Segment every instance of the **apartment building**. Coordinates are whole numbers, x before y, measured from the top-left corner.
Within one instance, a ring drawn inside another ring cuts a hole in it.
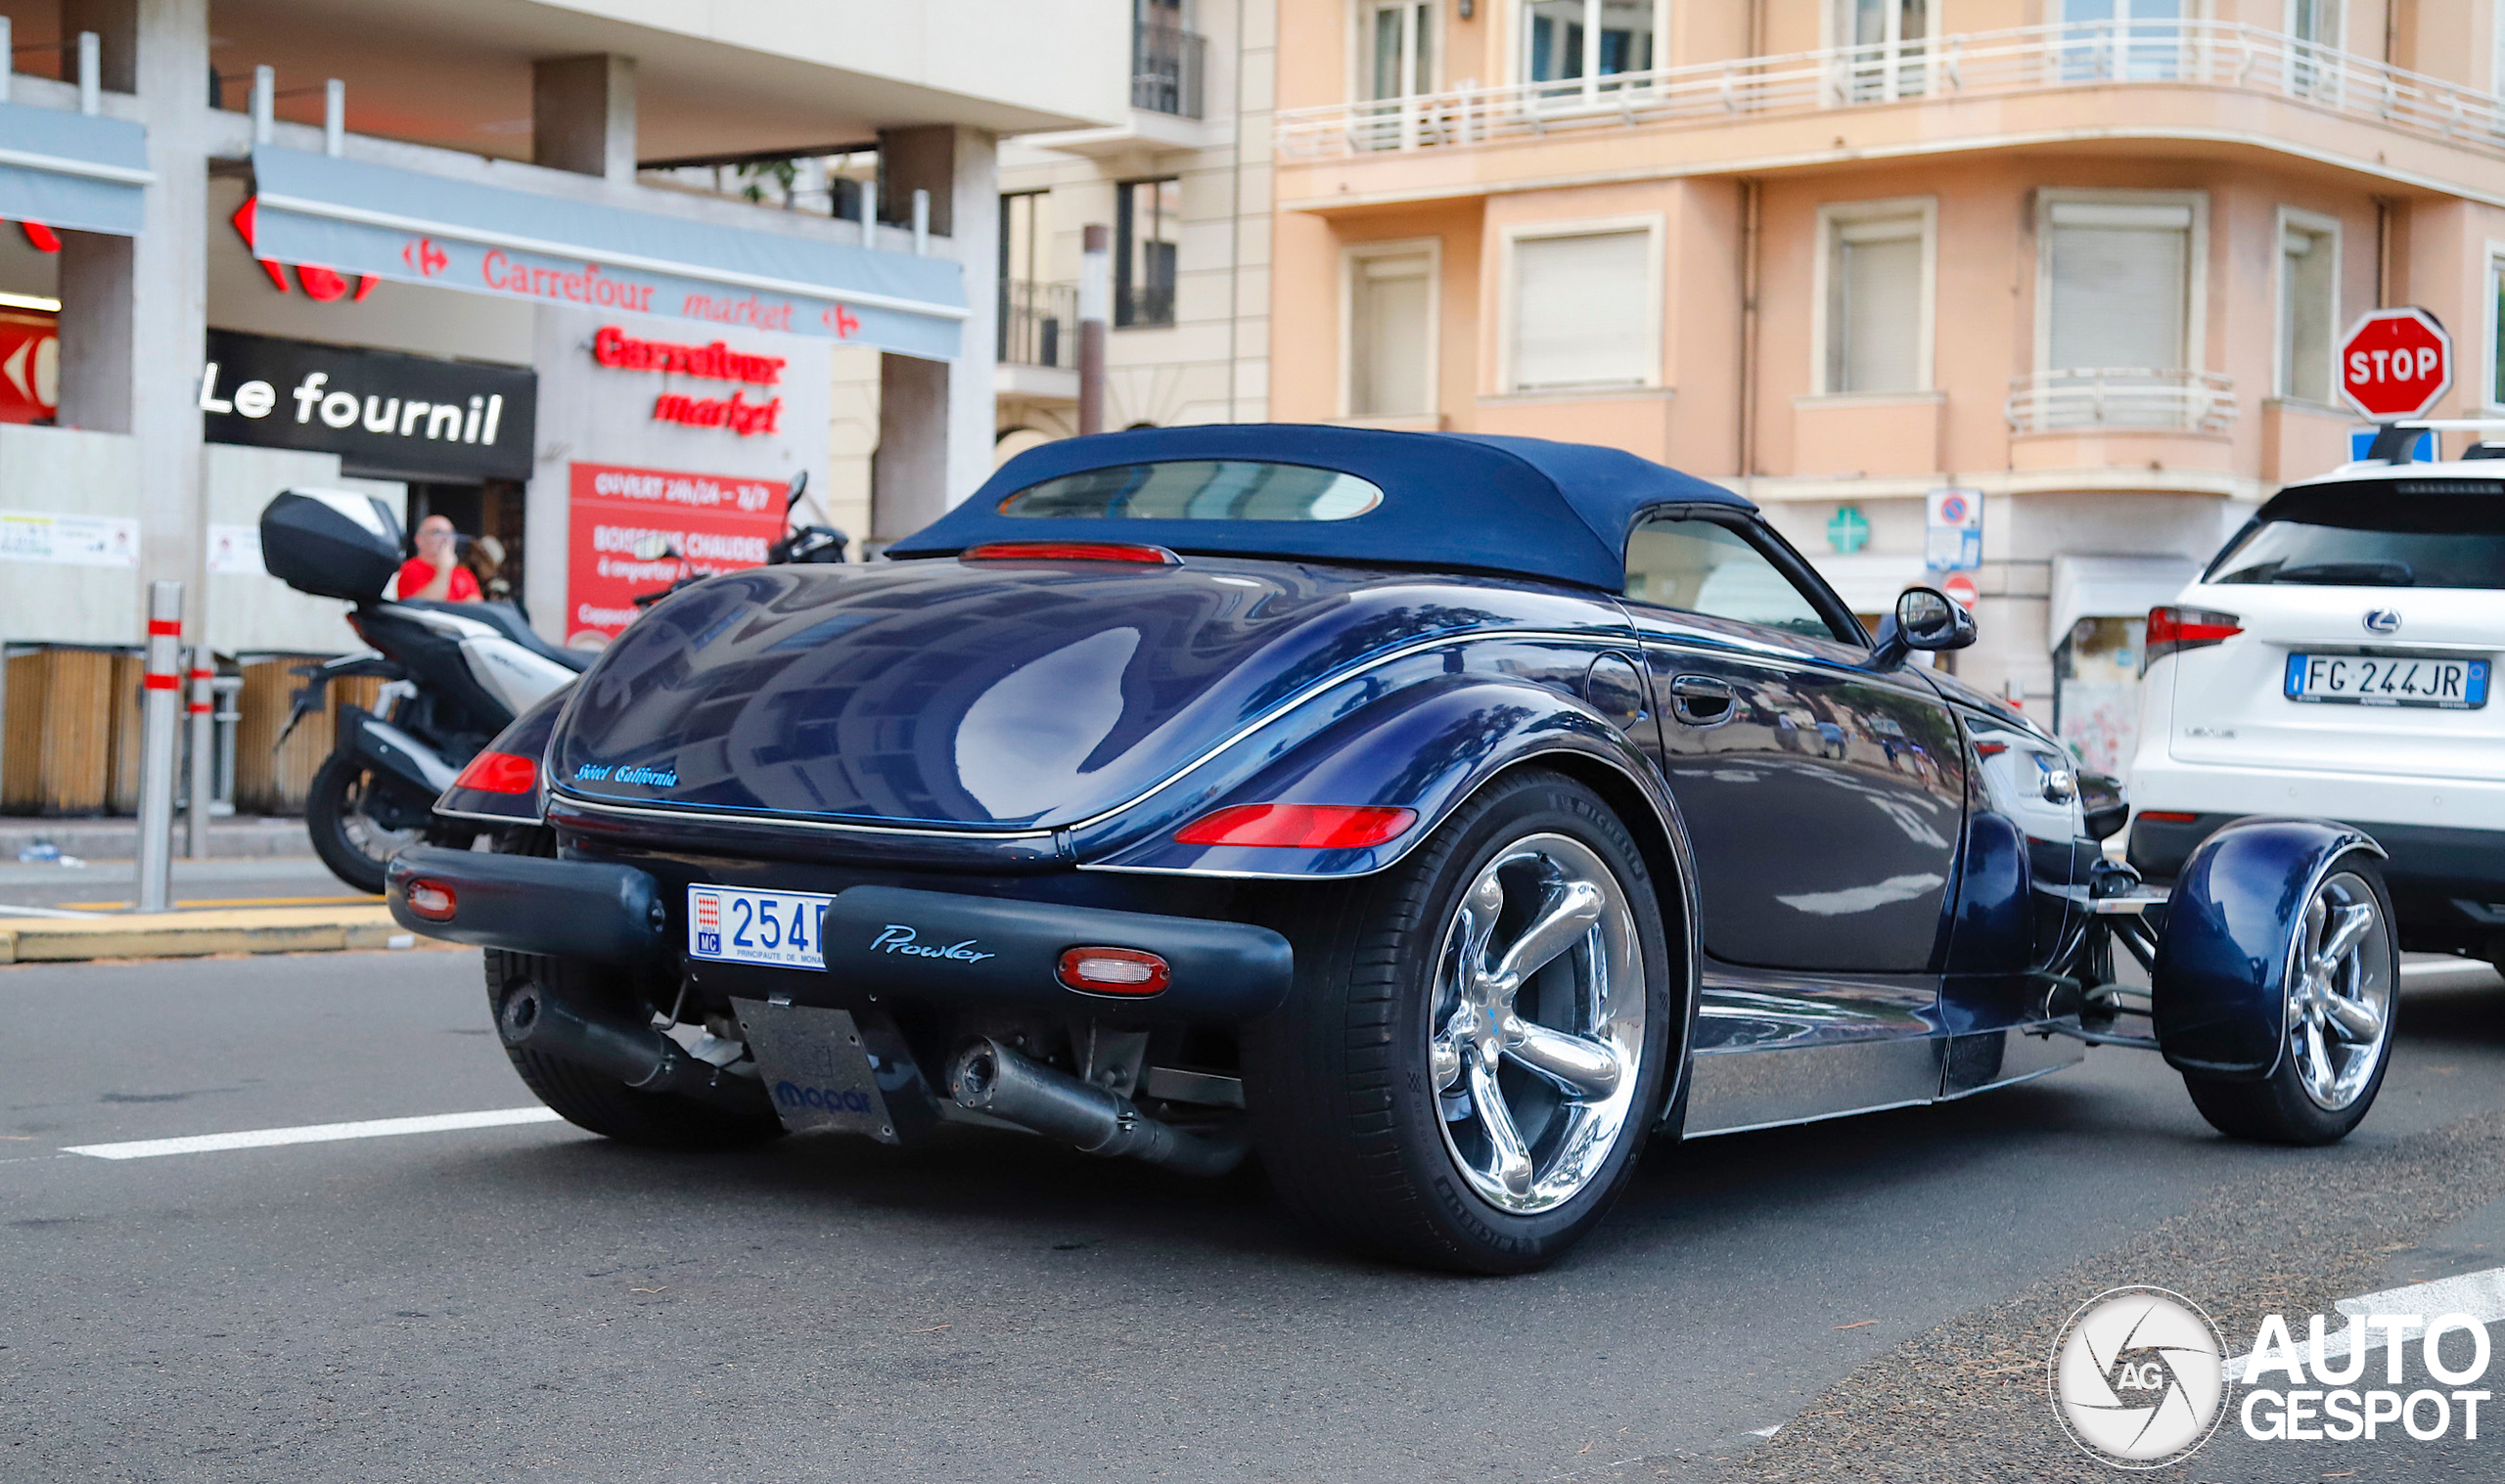
[[[1077,302],[1083,231],[1091,223],[1110,229],[1113,300],[1108,338],[1107,427],[1259,421],[1268,416],[1270,139],[1277,0],[1131,0],[1129,111],[1115,126],[1026,135],[1003,144],[1000,159],[997,460],[1077,430]]]
[[[2331,348],[2357,314],[2378,304],[2420,303],[2449,326],[2465,369],[2440,415],[2476,415],[2503,404],[2496,308],[2505,246],[2505,6],[2472,0],[1280,0],[1272,368],[1274,416],[1605,440],[1745,491],[1865,614],[1926,575],[1926,495],[1970,490],[1983,508],[1978,647],[1952,657],[1957,671],[2053,722],[2091,764],[2113,768],[2129,752],[2140,623],[2280,483],[2344,462],[2357,418],[2337,405]]]

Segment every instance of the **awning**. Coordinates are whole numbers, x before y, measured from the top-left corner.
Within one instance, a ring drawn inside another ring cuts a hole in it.
[[[2170,603],[2200,569],[2200,562],[2178,557],[2088,557],[2055,556],[2052,562],[2048,647],[2058,651],[2078,619],[2094,617],[2144,617],[2151,607]]]
[[[1803,554],[1853,612],[1884,614],[1892,612],[1897,598],[1907,587],[1921,585],[1929,579],[1922,554],[1866,553],[1847,554]]]
[[[46,226],[130,237],[139,234],[143,219],[143,188],[155,179],[147,167],[146,131],[137,122],[0,102],[0,219],[37,222]]]
[[[254,149],[256,252],[272,259],[499,296],[830,338],[938,361],[957,358],[966,304],[962,271],[954,260],[865,248],[457,180],[387,166],[264,146]]]

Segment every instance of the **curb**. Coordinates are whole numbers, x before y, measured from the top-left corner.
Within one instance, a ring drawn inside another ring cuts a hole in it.
[[[209,910],[74,919],[0,918],[0,964],[198,957],[233,953],[285,953],[415,948],[423,941],[392,921],[387,906],[379,905]]]

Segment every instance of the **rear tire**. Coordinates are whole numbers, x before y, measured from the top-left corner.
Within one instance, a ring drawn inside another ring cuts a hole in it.
[[[358,759],[335,752],[320,765],[312,781],[306,801],[306,824],[311,842],[319,858],[342,882],[363,893],[379,895],[385,891],[387,868],[393,854],[422,837],[422,830],[388,830],[366,813],[365,801],[379,780],[371,768]]]
[[[2377,867],[2361,853],[2341,860],[2316,890],[2291,942],[2282,1052],[2273,1072],[2265,1079],[2228,1080],[2184,1075],[2187,1091],[2206,1121],[2230,1138],[2293,1146],[2321,1146],[2341,1140],[2361,1121],[2373,1103],[2388,1069],[2398,1002],[2399,950],[2391,901]],[[2346,946],[2331,942],[2350,913],[2371,915]],[[2360,1009],[2373,1014],[2373,1035],[2361,1036]],[[2336,956],[2320,952],[2327,944],[2341,949]]]
[[[1560,774],[1526,770],[1486,787],[1394,869],[1293,897],[1281,924],[1296,946],[1296,978],[1287,1007],[1249,1032],[1244,1050],[1250,1108],[1265,1165],[1284,1202],[1330,1240],[1379,1256],[1461,1272],[1503,1275],[1539,1269],[1561,1256],[1600,1221],[1631,1176],[1686,1038],[1657,889],[1638,844],[1600,795]],[[1524,948],[1530,922],[1562,923],[1546,940],[1567,945],[1548,960]],[[1515,949],[1535,965],[1509,989],[1499,968]],[[1481,1115],[1491,1090],[1498,1117]]]

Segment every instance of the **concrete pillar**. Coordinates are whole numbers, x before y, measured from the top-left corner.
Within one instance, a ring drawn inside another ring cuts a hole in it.
[[[874,530],[880,540],[906,535],[972,492],[988,475],[996,417],[994,376],[998,315],[998,188],[995,138],[985,131],[950,126],[927,126],[882,133],[880,197],[892,220],[909,220],[916,189],[930,194],[930,232],[947,241],[945,250],[962,265],[969,315],[962,325],[959,360],[923,371],[899,365],[900,357],[886,356],[882,378],[881,442],[874,484]]]
[[[532,160],[543,166],[631,183],[636,167],[636,75],[634,59],[611,53],[534,61],[532,65]]]
[[[144,189],[142,232],[132,239],[65,232],[59,279],[63,350],[60,422],[67,426],[134,435],[139,472],[143,581],[175,580],[202,592],[202,425],[197,398],[205,333],[206,154],[199,123],[207,104],[208,45],[207,0],[67,0],[64,22],[100,33],[105,87],[136,92],[155,182]]]

